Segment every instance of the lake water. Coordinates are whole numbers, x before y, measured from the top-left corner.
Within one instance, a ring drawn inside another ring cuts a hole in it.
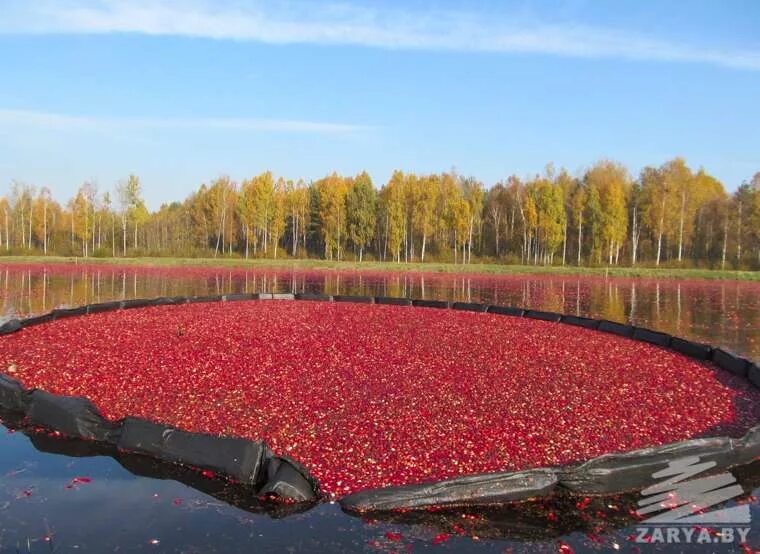
[[[369,520],[344,514],[336,504],[322,504],[302,513],[264,512],[256,499],[213,481],[137,458],[86,450],[79,444],[11,431],[18,425],[6,416],[5,426],[0,426],[0,552],[224,552],[251,551],[338,552],[345,551],[396,552],[427,550],[490,552],[557,552],[564,543],[578,551],[637,550],[629,537],[635,533],[635,520],[628,512],[635,508],[636,496],[589,500],[561,498],[482,512],[460,511],[394,515],[392,519]],[[109,266],[0,264],[0,314],[5,317],[40,313],[59,307],[126,298],[254,292],[324,292],[330,294],[366,294],[483,302],[547,310],[629,322],[727,348],[754,359],[760,359],[760,283],[540,276],[488,276],[439,274],[185,268],[122,268]],[[749,502],[754,521],[760,522],[760,462],[733,472],[751,495],[740,500]],[[760,523],[753,525],[749,544],[760,547]],[[711,550],[736,551],[736,545],[713,544]],[[638,545],[642,552],[667,550],[653,545]],[[694,546],[690,551],[705,552],[704,546]]]

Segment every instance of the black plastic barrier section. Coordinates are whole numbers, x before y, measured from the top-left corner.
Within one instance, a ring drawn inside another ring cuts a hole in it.
[[[102,303],[92,304],[88,306],[88,312],[90,314],[116,310],[121,307],[121,302],[115,301],[111,302],[106,302]]]
[[[645,328],[635,328],[633,335],[634,339],[665,347],[670,346],[672,338],[669,334],[650,330]]]
[[[455,310],[467,311],[480,312],[486,312],[489,306],[482,304],[476,303],[456,302],[451,306]]]
[[[353,512],[390,511],[404,508],[408,509],[423,508],[431,506],[450,506],[499,504],[512,501],[544,496],[552,493],[558,482],[556,474],[549,470],[538,469],[520,472],[483,474],[468,476],[426,484],[410,485],[363,491],[344,497],[340,502],[343,509]]]
[[[261,477],[266,447],[263,443],[234,438],[218,437],[204,434],[187,432],[139,418],[128,417],[122,421],[121,432],[116,443],[118,449],[150,456],[185,465],[190,465],[227,476],[244,484],[257,486]]]
[[[677,337],[673,337],[671,341],[670,348],[678,352],[693,358],[701,360],[709,360],[712,352],[712,347],[708,345],[691,341]]]
[[[757,387],[760,388],[760,366],[757,364],[752,364],[749,368],[747,375],[748,379]]]
[[[27,391],[12,377],[0,374],[0,410],[20,415],[28,425],[53,430],[67,439],[79,439],[85,456],[101,450],[118,452],[117,459],[124,453],[142,455],[177,468],[201,469],[245,486],[259,496],[283,499],[292,504],[311,505],[320,498],[319,484],[301,464],[285,456],[277,456],[261,441],[193,433],[130,416],[118,422],[108,422],[86,398],[56,396],[40,390]],[[607,454],[577,465],[465,476],[449,480],[367,490],[343,497],[339,502],[346,511],[358,513],[392,511],[442,506],[483,506],[541,497],[563,490],[575,494],[614,494],[628,492],[651,485],[653,473],[665,468],[671,460],[689,456],[714,463],[714,471],[751,463],[760,458],[760,425],[756,425],[740,439],[724,437],[701,438],[627,452]],[[760,389],[760,369],[757,364],[724,350],[655,331],[615,322],[513,307],[435,300],[340,295],[259,293],[210,296],[124,300],[63,309],[21,320],[13,319],[0,324],[0,336],[59,319],[114,310],[200,302],[262,300],[300,300],[350,302],[485,312],[512,317],[524,317],[594,329],[668,348],[693,358],[712,362],[721,369],[746,378]],[[168,470],[166,474],[184,482],[179,470]],[[77,451],[71,442],[67,442],[67,452]]]
[[[370,304],[374,303],[374,298],[370,296],[364,296],[342,295],[334,295],[332,299],[336,302],[344,302],[357,303]]]
[[[77,397],[57,396],[41,390],[33,390],[30,394],[30,401],[26,411],[26,416],[31,424],[60,432],[68,437],[110,443],[114,442],[118,436],[119,426],[110,423],[102,417],[95,406],[86,398]]]
[[[715,462],[716,467],[724,468],[749,462],[760,453],[760,426],[756,426],[739,440],[723,437],[696,439],[617,454],[608,454],[589,461],[569,470],[558,470],[560,486],[580,494],[599,494],[614,490],[626,491],[640,489],[652,484],[654,473],[668,465],[670,461],[692,456],[698,457],[700,462]]]
[[[375,303],[377,304],[388,305],[409,306],[413,305],[411,299],[405,298],[389,297],[383,296],[375,297]]]
[[[635,330],[633,326],[611,321],[606,320],[602,320],[597,328],[600,331],[606,332],[614,334],[625,337],[632,337]]]
[[[250,486],[240,486],[233,481],[215,478],[200,472],[194,467],[189,467],[174,463],[169,463],[153,457],[117,449],[115,445],[75,439],[43,433],[24,423],[23,419],[12,413],[0,410],[0,419],[3,426],[26,435],[34,448],[41,452],[72,457],[109,456],[134,475],[154,479],[169,479],[177,481],[226,503],[252,513],[265,514],[273,518],[279,518],[303,512],[314,506],[314,502],[272,502],[272,496],[263,495],[262,491]]]
[[[224,300],[222,295],[213,295],[211,296],[201,296],[189,297],[187,300],[188,303],[203,303],[220,301]]]
[[[417,307],[436,308],[449,308],[451,304],[447,301],[435,300],[416,299],[412,301],[413,306]]]
[[[107,421],[87,398],[54,395],[41,390],[26,391],[18,381],[0,373],[0,410],[20,416],[26,425],[55,432],[66,439],[78,439],[89,444],[100,444],[102,449],[114,448],[119,452],[144,455],[160,461],[202,470],[251,488],[259,495],[276,497],[290,502],[316,502],[319,498],[319,484],[301,465],[287,457],[274,455],[264,443],[240,438],[218,436],[185,431],[139,418],[128,417],[117,422]]]
[[[717,365],[723,369],[731,372],[742,377],[747,375],[747,370],[750,364],[748,360],[739,357],[722,349],[714,349],[712,353],[712,361]]]
[[[237,293],[235,294],[228,294],[223,296],[223,301],[245,301],[258,299],[255,295],[251,293]]]
[[[19,382],[0,373],[0,406],[6,410],[12,412],[25,413],[29,402],[26,392]]]
[[[561,314],[553,312],[540,311],[536,310],[528,310],[524,317],[546,321],[553,322],[558,322],[561,318]]]
[[[318,481],[312,477],[306,468],[296,461],[286,456],[273,456],[267,448],[268,455],[266,459],[266,480],[260,491],[260,495],[272,495],[279,498],[286,498],[298,500],[310,499],[319,489]]]
[[[332,296],[328,295],[316,293],[300,293],[295,295],[295,300],[318,301],[326,301],[328,302],[332,300]]]
[[[21,322],[17,319],[12,319],[0,325],[0,335],[8,334],[16,332],[22,328]]]
[[[517,317],[523,317],[525,313],[525,310],[518,308],[506,306],[490,305],[487,309],[488,313],[493,313],[501,315],[507,315]]]
[[[591,329],[596,329],[599,327],[600,321],[584,317],[575,316],[567,315],[563,315],[560,321],[567,324],[580,327]]]
[[[54,319],[59,319],[69,317],[84,315],[87,313],[87,306],[81,306],[81,307],[62,309],[54,309],[51,314]]]
[[[20,321],[20,325],[24,328],[29,327],[40,324],[49,322],[54,320],[53,313],[45,314],[24,319]],[[117,310],[118,308],[112,308]]]
[[[752,462],[760,456],[760,424],[739,439],[723,437],[696,439],[617,454],[607,454],[575,466],[469,476],[444,481],[361,491],[340,499],[341,507],[350,512],[390,511],[438,506],[482,506],[545,496],[555,490],[564,490],[574,494],[593,495],[616,494],[638,490],[654,484],[652,474],[668,466],[669,462],[689,456],[699,457],[699,462],[715,462],[714,471]]]

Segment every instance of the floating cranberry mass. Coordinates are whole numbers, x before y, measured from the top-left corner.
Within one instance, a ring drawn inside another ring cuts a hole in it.
[[[319,481],[323,492],[338,497],[363,489],[452,478],[473,473],[507,471],[577,462],[601,455],[710,435],[738,436],[760,419],[760,393],[739,377],[666,349],[605,333],[543,321],[482,313],[395,306],[295,301],[249,301],[161,306],[72,317],[24,329],[0,339],[0,372],[11,372],[28,388],[40,388],[55,394],[89,397],[109,420],[135,415],[193,431],[264,440],[276,453],[289,455],[304,464]]]

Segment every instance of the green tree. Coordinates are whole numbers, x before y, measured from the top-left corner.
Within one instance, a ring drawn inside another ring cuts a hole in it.
[[[630,180],[626,169],[621,165],[607,160],[603,160],[594,165],[586,174],[585,179],[588,185],[593,187],[598,191],[601,213],[600,240],[607,250],[608,258],[608,264],[617,263],[621,246],[627,235],[628,217],[627,202],[630,186]]]
[[[88,257],[90,250],[90,241],[94,235],[93,231],[94,211],[94,200],[97,194],[95,186],[91,183],[85,182],[79,189],[76,195],[70,203],[70,207],[72,214],[71,222],[72,240],[77,239],[81,242],[81,251],[83,257]]]
[[[253,180],[244,180],[241,184],[240,191],[237,199],[236,210],[242,227],[244,240],[244,255],[247,260],[249,258],[250,244],[250,240],[255,227],[257,210],[256,199],[254,193],[254,185]]]
[[[319,195],[319,216],[321,223],[321,231],[325,249],[324,254],[326,259],[333,259],[333,255],[339,260],[341,259],[343,242],[346,234],[346,199],[348,188],[348,180],[334,173],[314,183]]]
[[[374,188],[370,177],[366,172],[362,172],[354,180],[346,198],[347,224],[348,238],[358,251],[359,261],[363,261],[364,248],[369,245],[375,233],[377,202],[377,194]]]
[[[298,253],[299,238],[301,238],[305,249],[306,245],[306,232],[309,224],[310,202],[309,191],[301,179],[294,184],[290,181],[287,194],[287,208],[290,215],[291,241],[291,254],[294,258]]]
[[[503,183],[499,182],[490,189],[486,194],[485,205],[484,210],[486,214],[488,223],[493,233],[494,247],[494,253],[497,259],[500,257],[500,243],[501,231],[505,218],[505,213],[508,203],[508,198],[506,189]]]
[[[405,221],[404,210],[404,186],[405,177],[403,173],[397,170],[392,175],[389,181],[380,193],[381,219],[385,232],[383,251],[384,260],[389,250],[398,263],[400,262],[401,246],[403,242]]]
[[[701,259],[709,262],[712,255],[716,255],[717,251],[715,244],[720,224],[716,219],[717,206],[726,200],[726,194],[723,184],[700,168],[692,178],[692,189],[689,195],[691,201],[689,205],[689,212],[684,224],[684,237],[685,247],[694,260]]]
[[[577,265],[580,266],[582,261],[583,241],[584,215],[586,210],[587,194],[587,190],[582,182],[576,182],[572,193],[570,202],[572,218],[577,231]]]
[[[483,184],[472,177],[470,177],[462,180],[462,191],[464,199],[467,204],[467,258],[466,263],[471,263],[473,241],[475,233],[480,231],[482,219],[483,208],[485,196]]]
[[[656,265],[661,265],[663,240],[670,226],[670,220],[667,216],[671,205],[671,198],[663,172],[659,169],[651,167],[645,167],[642,171],[639,179],[642,187],[643,208],[644,222],[651,233],[653,242],[656,246]]]
[[[270,230],[270,239],[272,244],[273,258],[277,259],[278,246],[283,236],[286,226],[286,216],[287,186],[286,181],[281,176],[275,183],[272,199],[269,224]]]
[[[687,222],[692,214],[694,205],[692,196],[693,184],[693,174],[686,164],[684,158],[676,158],[664,164],[661,170],[666,191],[672,198],[673,205],[677,206],[678,212],[678,235],[677,239],[678,245],[677,258],[680,263],[683,259],[684,241]]]
[[[562,228],[562,266],[566,264],[567,249],[568,243],[568,231],[572,212],[573,214],[572,195],[576,186],[576,180],[570,176],[566,169],[562,168],[554,181],[555,187],[559,189],[563,205]]]
[[[141,195],[142,194],[141,185],[138,177],[134,175],[130,175],[126,181],[120,182],[117,186],[117,194],[119,202],[122,224],[122,237],[123,243],[122,254],[126,257],[127,245],[127,233],[128,223],[132,222],[134,230],[134,242],[133,246],[137,248],[138,227],[147,220],[148,212]]]
[[[596,263],[601,263],[602,249],[603,240],[602,235],[602,230],[604,223],[604,214],[602,208],[599,191],[596,185],[592,182],[585,183],[586,193],[585,212],[583,218],[586,224],[589,247],[589,257],[596,260]]]

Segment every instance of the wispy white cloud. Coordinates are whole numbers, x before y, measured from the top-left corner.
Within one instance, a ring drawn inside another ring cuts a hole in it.
[[[291,120],[244,118],[154,118],[132,117],[99,117],[72,115],[24,110],[0,109],[0,122],[8,126],[16,126],[68,130],[88,130],[112,132],[119,129],[138,130],[180,130],[184,129],[211,130],[215,129],[260,132],[331,134],[344,134],[371,129],[371,127],[338,123]]]
[[[7,6],[0,21],[0,33],[131,33],[198,37],[282,44],[296,43],[350,45],[395,49],[412,49],[544,54],[575,57],[706,63],[741,69],[760,70],[760,51],[731,49],[693,45],[650,37],[628,31],[577,24],[543,24],[518,18],[507,20],[477,12],[429,11],[390,9],[381,10],[352,4],[282,1],[252,2],[200,0],[36,0],[6,0]]]

